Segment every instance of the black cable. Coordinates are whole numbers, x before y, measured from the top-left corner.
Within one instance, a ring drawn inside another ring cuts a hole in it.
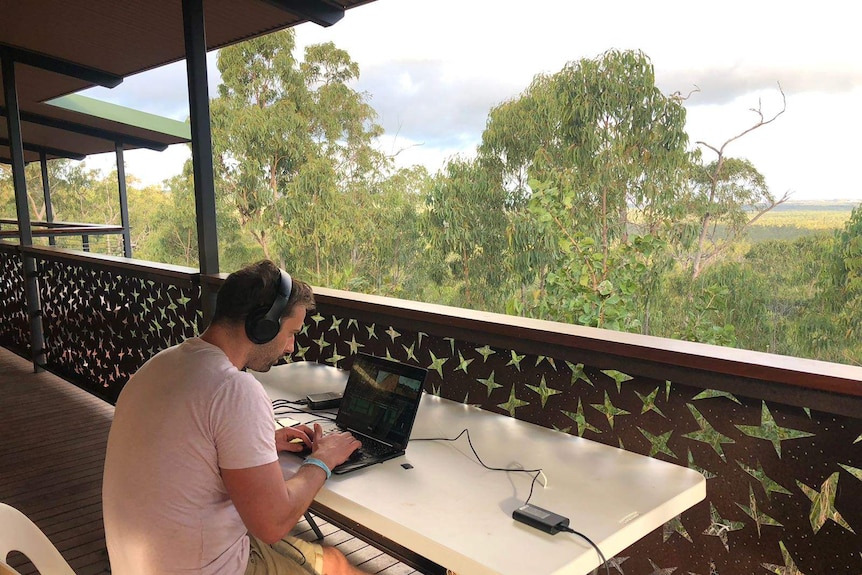
[[[583,539],[593,547],[605,567],[606,573],[608,575],[610,575],[609,567],[608,563],[606,559],[597,545],[590,538],[585,535],[566,526],[558,526],[559,530],[565,532],[573,534]]]
[[[472,443],[469,430],[465,428],[455,438],[447,438],[443,437],[437,438],[421,438],[411,439],[411,441],[448,441],[453,442],[459,439],[466,434],[469,446],[479,463],[485,468],[489,470],[496,471],[535,473],[532,480],[528,496],[524,504],[528,504],[532,496],[535,484],[538,478],[543,472],[542,468],[529,470],[525,469],[492,467],[485,464],[480,457]]]
[[[287,415],[301,413],[311,415],[323,419],[331,421],[335,421],[335,416],[318,411],[312,411],[295,406],[295,402],[291,402],[287,400],[281,400],[279,399],[271,401],[275,416]],[[291,411],[278,411],[278,410],[288,409]]]

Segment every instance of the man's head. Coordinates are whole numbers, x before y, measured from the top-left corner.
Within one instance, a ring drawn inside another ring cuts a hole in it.
[[[217,296],[212,324],[240,328],[248,340],[255,344],[248,366],[258,371],[265,371],[280,358],[293,350],[294,336],[302,327],[307,310],[314,308],[315,304],[311,288],[307,283],[293,279],[268,260],[263,260],[230,274],[221,287]]]

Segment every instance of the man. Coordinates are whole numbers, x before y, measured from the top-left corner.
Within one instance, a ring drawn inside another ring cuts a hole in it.
[[[104,473],[103,500],[105,530],[112,571],[115,575],[170,573],[232,574],[359,573],[337,550],[285,537],[302,516],[334,466],[344,462],[360,444],[350,433],[322,434],[320,426],[275,429],[271,403],[260,383],[244,369],[265,371],[294,348],[294,339],[315,301],[310,286],[294,279],[267,260],[230,274],[218,292],[213,321],[203,334],[153,356],[128,382],[119,396],[109,437]],[[293,477],[284,481],[276,451],[300,451],[306,443],[313,452]]]

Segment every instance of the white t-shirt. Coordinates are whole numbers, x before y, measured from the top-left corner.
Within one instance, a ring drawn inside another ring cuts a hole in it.
[[[249,547],[246,529],[222,482],[219,468],[236,469],[260,466],[277,460],[271,402],[255,377],[235,368],[220,349],[196,337],[156,355],[131,378],[119,396],[109,436],[104,474],[103,501],[105,531],[112,571],[115,575],[172,573],[243,574],[248,561]]]

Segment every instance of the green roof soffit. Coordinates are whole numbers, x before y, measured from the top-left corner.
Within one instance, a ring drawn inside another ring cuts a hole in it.
[[[168,118],[76,94],[72,94],[49,100],[44,103],[57,107],[152,131],[190,140],[191,136],[189,124]]]

